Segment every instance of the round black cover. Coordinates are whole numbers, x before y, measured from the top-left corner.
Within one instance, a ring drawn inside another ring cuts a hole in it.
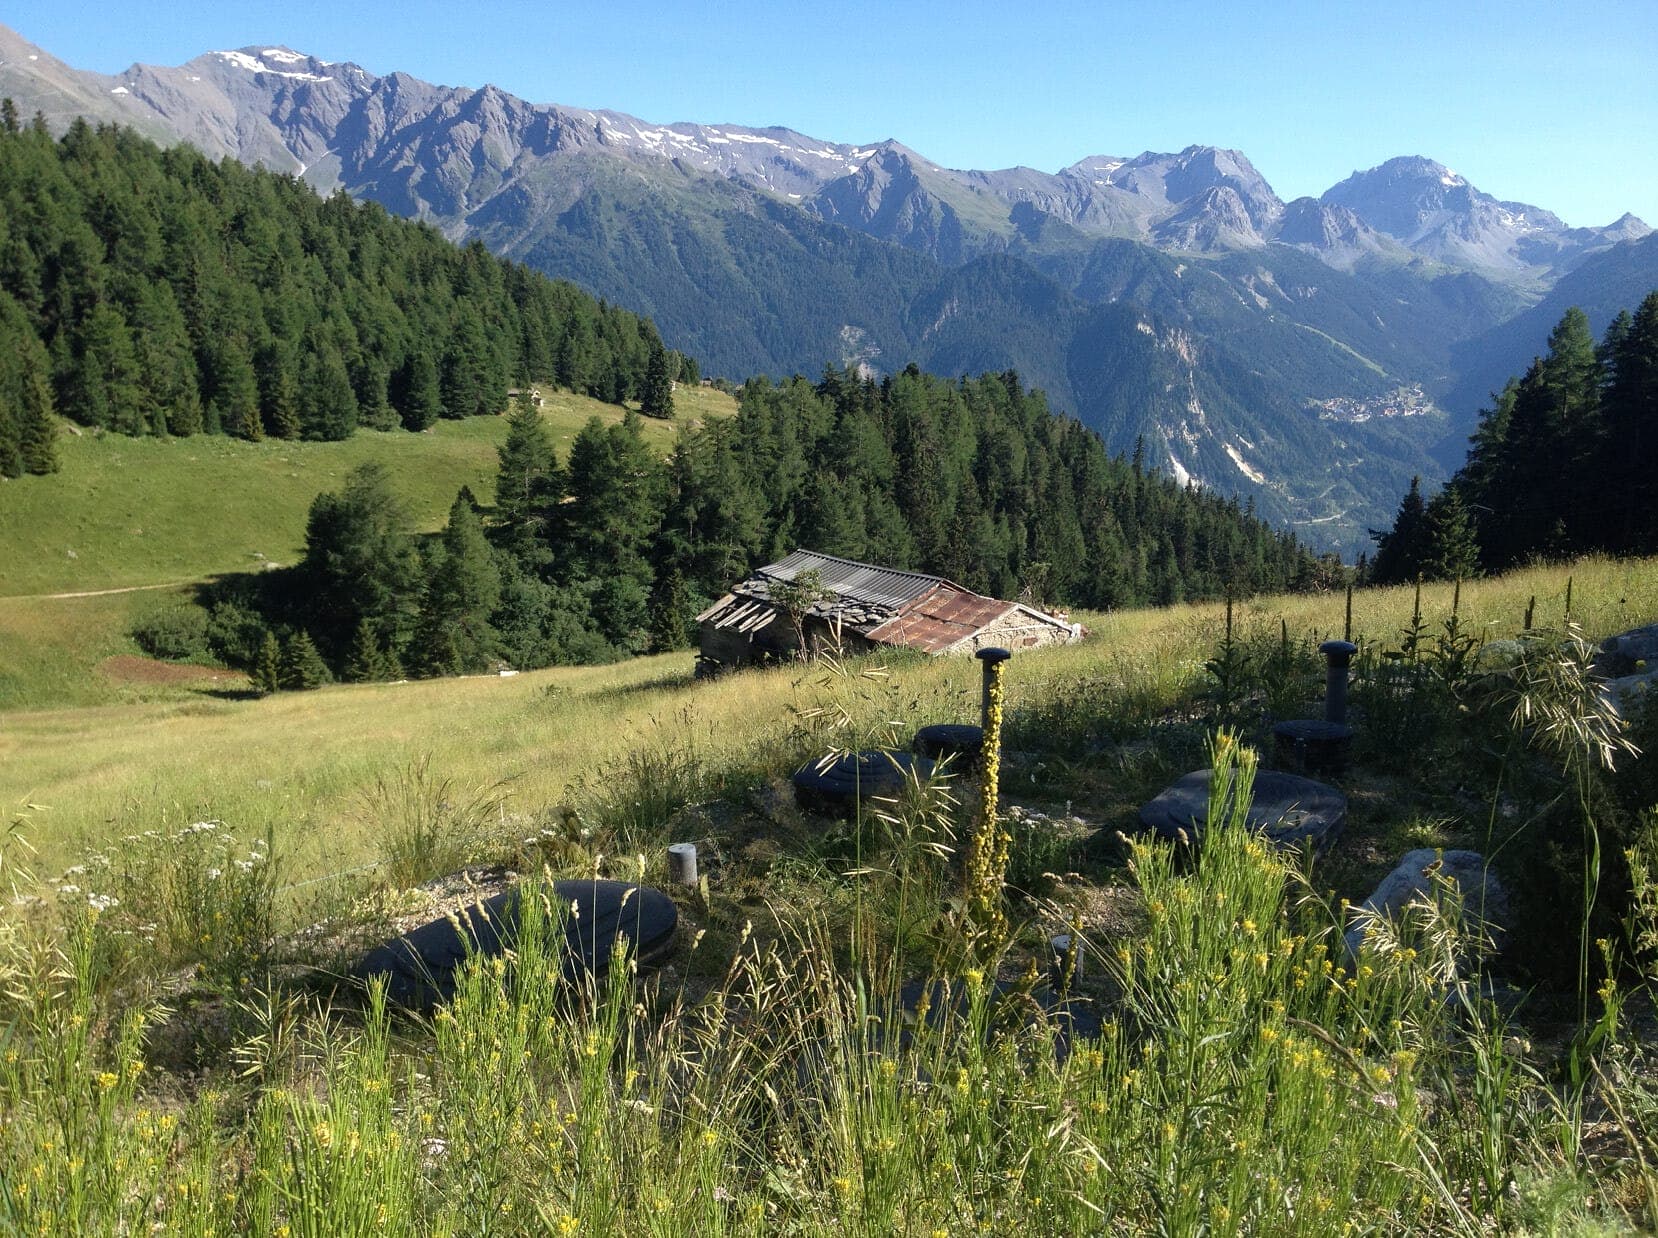
[[[520,889],[515,887],[462,910],[453,920],[446,916],[418,927],[369,953],[354,971],[360,980],[385,975],[389,1000],[410,1009],[426,1010],[454,996],[456,972],[469,954],[497,955],[512,947],[517,932]],[[659,891],[624,882],[597,879],[557,881],[550,887],[556,916],[564,905],[565,978],[576,981],[589,972],[602,977],[609,967],[618,937],[624,939],[635,957],[646,962],[669,945],[677,922],[677,908],[671,899]]]
[[[920,728],[914,736],[912,747],[915,752],[936,761],[948,757],[954,757],[953,765],[959,769],[976,763],[982,751],[984,739],[983,727],[977,725],[957,724],[934,724]]]
[[[1354,732],[1351,726],[1319,719],[1299,719],[1277,723],[1273,729],[1278,764],[1293,770],[1303,769],[1323,773],[1338,774],[1344,769]]]
[[[860,799],[897,796],[911,771],[923,779],[932,773],[933,761],[909,753],[881,750],[843,754],[827,762],[810,762],[798,769],[792,777],[797,803],[801,808],[830,815],[854,816]]]
[[[1253,797],[1247,818],[1249,826],[1277,845],[1294,848],[1309,839],[1319,852],[1332,843],[1346,821],[1347,801],[1344,795],[1324,783],[1280,771],[1258,770],[1254,778]],[[1207,817],[1211,770],[1203,769],[1184,776],[1142,807],[1139,814],[1142,825],[1164,837],[1199,841]]]

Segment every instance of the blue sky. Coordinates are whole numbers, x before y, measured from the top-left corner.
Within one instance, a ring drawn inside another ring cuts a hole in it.
[[[74,66],[115,73],[133,61],[175,65],[207,50],[278,43],[382,73],[400,69],[446,85],[495,85],[533,101],[618,109],[651,120],[782,124],[823,139],[862,143],[892,136],[946,166],[992,168],[1021,164],[1051,171],[1091,154],[1128,155],[1201,143],[1241,149],[1284,198],[1319,193],[1350,173],[1398,154],[1425,154],[1499,197],[1544,206],[1574,225],[1605,224],[1628,209],[1658,227],[1658,1],[1627,0],[1578,6],[1532,0],[1347,3],[1138,0],[1043,3],[739,0],[707,5],[621,0],[585,4],[346,0],[78,4],[61,0],[9,0],[0,20]]]

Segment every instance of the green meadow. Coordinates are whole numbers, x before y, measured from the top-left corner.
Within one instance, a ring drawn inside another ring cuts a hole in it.
[[[338,488],[352,468],[371,459],[386,465],[398,493],[423,528],[439,529],[460,485],[468,485],[482,504],[492,501],[497,448],[507,436],[504,416],[439,422],[422,434],[361,432],[342,442],[317,443],[268,439],[255,444],[212,434],[166,440],[84,432],[60,438],[62,470],[47,478],[27,478],[0,483],[0,597],[184,583],[223,572],[255,571],[295,561],[302,549],[306,512],[317,493]],[[550,390],[541,409],[556,442],[564,448],[590,416],[619,420],[622,409],[567,392]],[[735,403],[720,391],[697,387],[677,393],[677,419],[730,415]],[[672,444],[673,424],[646,419],[645,433],[665,450]]]
[[[371,458],[385,465],[397,493],[422,529],[440,529],[457,490],[466,484],[483,504],[492,501],[498,448],[507,430],[505,417],[441,421],[423,434],[361,432],[345,442],[316,443],[270,440],[252,444],[216,435],[167,440],[91,434],[67,435],[60,440],[61,473],[0,484],[0,710],[124,702],[167,695],[184,673],[156,682],[131,666],[105,667],[108,658],[140,653],[126,635],[135,618],[186,597],[194,583],[222,573],[253,572],[296,561],[302,553],[306,515],[317,493],[338,489],[351,469]],[[541,409],[557,445],[564,450],[589,417],[618,421],[622,409],[566,392],[550,390]],[[678,392],[676,420],[732,415],[735,401],[717,389],[694,387]],[[674,423],[644,420],[646,437],[666,451],[673,445]]]
[[[510,676],[332,687],[259,699],[229,699],[211,684],[103,684],[104,702],[90,706],[12,712],[0,734],[0,802],[46,804],[35,822],[35,841],[52,867],[70,863],[77,849],[149,814],[217,817],[275,829],[298,874],[309,876],[371,857],[376,842],[352,816],[352,800],[377,774],[422,758],[466,785],[510,778],[512,800],[533,814],[559,801],[570,782],[596,773],[643,746],[695,743],[702,761],[751,767],[813,707],[816,679],[795,668],[693,683],[689,652],[596,667],[556,668]],[[1174,701],[1194,691],[1223,629],[1223,606],[1209,605],[1079,616],[1092,633],[1082,645],[1020,655],[1009,667],[1010,708],[1078,701],[1109,677],[1130,678],[1145,700]],[[1608,635],[1658,613],[1658,574],[1651,563],[1599,560],[1464,584],[1459,604],[1462,622],[1491,640],[1514,634],[1534,599],[1537,623],[1561,620],[1570,578],[1574,613],[1590,634]],[[117,624],[137,594],[20,605],[10,616],[18,640],[59,654],[65,700],[85,690],[74,681],[102,651],[122,649]],[[885,709],[902,721],[974,720],[977,710],[975,667],[967,662],[903,659],[876,686],[860,683],[860,727],[879,727]],[[1346,620],[1343,594],[1253,599],[1236,607],[1236,629],[1264,647],[1284,629],[1295,636],[1341,636]],[[1355,594],[1354,634],[1373,643],[1393,642],[1412,616],[1413,591],[1402,588]],[[1425,587],[1421,606],[1431,625],[1450,613],[1452,586]],[[83,639],[93,642],[87,655],[74,652]]]

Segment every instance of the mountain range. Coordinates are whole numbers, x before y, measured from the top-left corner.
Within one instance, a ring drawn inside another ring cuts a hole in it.
[[[707,373],[818,373],[826,363],[891,373],[910,362],[946,374],[1012,367],[1124,451],[1142,442],[1148,462],[1244,499],[1323,546],[1355,552],[1367,527],[1384,527],[1412,474],[1435,478],[1458,460],[1480,402],[1543,341],[1559,289],[1600,318],[1638,300],[1658,262],[1658,237],[1630,214],[1600,228],[1570,228],[1544,208],[1496,199],[1431,159],[1405,156],[1352,175],[1320,196],[1284,202],[1241,152],[1204,146],[1128,157],[1091,156],[1056,172],[947,170],[893,140],[850,146],[779,128],[648,122],[623,114],[530,103],[499,90],[445,87],[273,46],[207,53],[179,67],[135,66],[115,76],[74,69],[0,26],[0,92],[59,130],[77,114],[301,177],[323,193],[340,189],[537,267],[653,318],[668,345],[699,356]]]

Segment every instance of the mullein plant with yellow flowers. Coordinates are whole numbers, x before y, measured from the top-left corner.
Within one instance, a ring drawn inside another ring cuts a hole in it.
[[[1005,691],[1002,676],[1003,662],[994,658],[985,660],[985,722],[980,769],[980,790],[977,815],[964,863],[964,897],[969,951],[982,963],[992,960],[1005,946],[1009,930],[1003,898],[1012,837],[1001,818],[999,802],[1000,788],[1001,741],[1004,721]]]

